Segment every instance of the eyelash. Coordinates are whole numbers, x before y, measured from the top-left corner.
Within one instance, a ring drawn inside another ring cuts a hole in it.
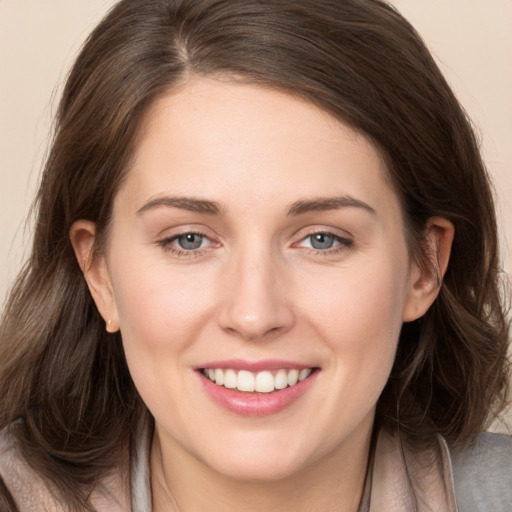
[[[316,235],[324,235],[333,238],[335,243],[340,244],[331,248],[323,249],[316,249],[313,247],[303,247],[302,249],[308,254],[324,256],[331,256],[347,250],[353,247],[354,243],[352,240],[336,235],[332,232],[319,230],[311,232],[292,245],[292,247],[298,247],[298,244],[302,243],[308,239],[310,239]],[[167,252],[172,253],[175,257],[190,258],[200,257],[210,250],[215,243],[205,248],[192,249],[188,250],[174,247],[171,245],[181,237],[189,235],[193,235],[201,237],[204,239],[210,240],[208,236],[204,233],[193,231],[189,231],[180,233],[158,241],[157,244]]]

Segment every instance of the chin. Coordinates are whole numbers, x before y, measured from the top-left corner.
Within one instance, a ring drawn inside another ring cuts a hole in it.
[[[231,456],[229,460],[224,460],[214,465],[210,465],[211,469],[227,478],[240,481],[268,483],[282,481],[296,474],[305,467],[305,461],[293,460],[287,460],[263,459],[261,456],[255,457],[248,455],[242,455],[237,458]]]
[[[228,444],[219,443],[214,451],[203,452],[201,459],[206,464],[214,471],[228,478],[244,481],[253,481],[270,482],[283,480],[301,471],[317,458],[311,452],[313,447],[301,446],[287,435],[269,435],[267,431],[267,436],[263,436],[253,433],[237,440],[235,435]]]

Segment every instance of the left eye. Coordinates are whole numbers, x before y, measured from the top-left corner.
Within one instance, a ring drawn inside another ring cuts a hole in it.
[[[197,233],[186,233],[172,238],[169,242],[171,242],[180,249],[187,251],[192,251],[203,247],[208,243],[208,238],[204,235]]]
[[[319,232],[320,233],[315,233],[308,236],[303,239],[302,245],[316,250],[327,250],[332,248],[336,245],[340,245],[340,243],[344,241],[339,237],[329,233],[325,233]]]

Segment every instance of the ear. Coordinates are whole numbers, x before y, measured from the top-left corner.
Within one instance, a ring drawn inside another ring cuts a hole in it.
[[[414,261],[411,265],[407,294],[403,317],[404,322],[416,320],[425,314],[438,295],[448,264],[455,231],[453,224],[446,219],[439,217],[431,217],[427,223],[424,235],[424,245],[425,255],[429,261],[427,265],[420,265]]]
[[[93,222],[85,220],[79,220],[72,224],[69,235],[75,254],[91,294],[101,315],[105,320],[107,332],[116,332],[119,328],[118,314],[112,287],[106,261],[104,256],[94,251],[94,244],[96,237],[96,228]]]

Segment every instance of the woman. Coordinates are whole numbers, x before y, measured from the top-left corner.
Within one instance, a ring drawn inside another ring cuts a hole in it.
[[[318,1],[122,0],[90,35],[70,74],[59,109],[55,136],[36,202],[38,218],[31,258],[11,293],[2,324],[0,393],[2,505],[7,510],[189,511],[202,510],[373,510],[505,510],[510,502],[510,438],[479,434],[506,403],[508,326],[499,293],[496,222],[489,184],[469,122],[415,31],[396,11],[377,0]],[[491,458],[498,474],[484,473]]]

